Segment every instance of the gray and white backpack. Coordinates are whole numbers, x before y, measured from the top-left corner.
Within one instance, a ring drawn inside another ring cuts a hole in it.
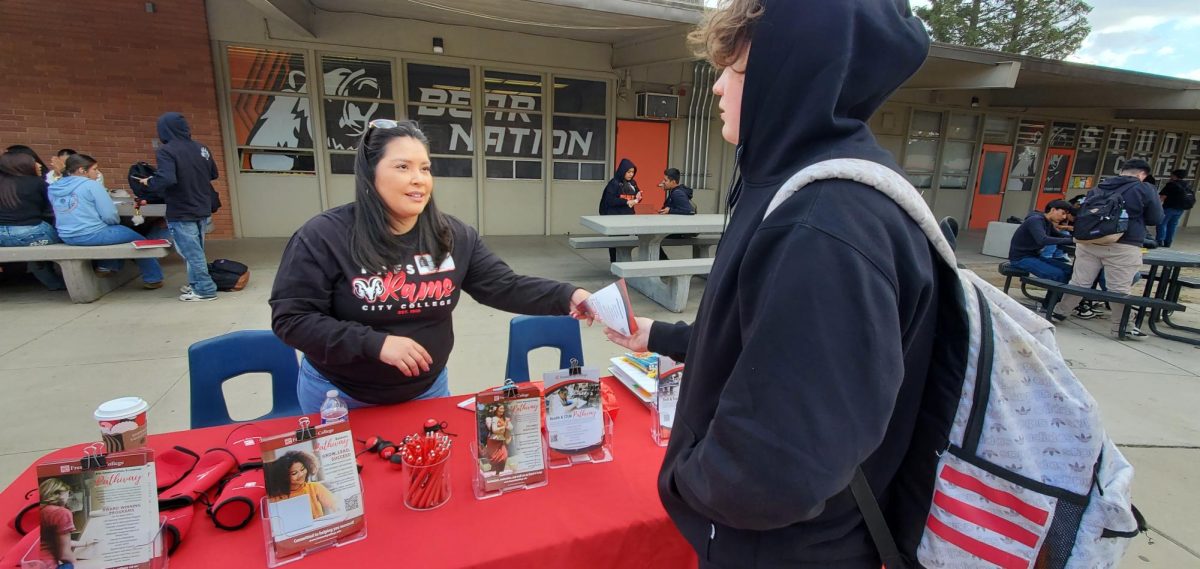
[[[837,159],[816,164],[800,171],[780,188],[763,218],[794,193],[816,180],[845,179],[873,187],[891,198],[918,223],[940,257],[939,272],[957,285],[939,306],[939,351],[931,368],[914,443],[889,495],[888,512],[882,512],[860,471],[851,488],[888,569],[914,566],[956,569],[986,568],[1116,568],[1130,540],[1146,527],[1129,500],[1134,469],[1103,431],[1097,403],[1068,367],[1057,346],[1052,325],[969,270],[958,268],[955,255],[922,197],[902,175],[877,163],[854,159]]]

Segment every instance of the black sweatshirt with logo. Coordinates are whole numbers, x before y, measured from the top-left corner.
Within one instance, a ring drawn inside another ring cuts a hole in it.
[[[451,215],[447,217],[453,232],[453,252],[437,267],[431,255],[416,250],[417,231],[409,231],[404,244],[412,252],[403,264],[387,272],[368,272],[353,262],[348,244],[356,205],[348,204],[322,213],[301,226],[286,246],[270,297],[273,331],[287,344],[303,352],[313,366],[347,395],[364,403],[385,404],[408,401],[428,390],[447,362],[455,341],[451,315],[464,291],[480,303],[509,312],[544,315],[567,315],[575,286],[547,279],[519,275],[484,246],[477,231]],[[429,371],[410,378],[378,358],[387,335],[407,337],[422,345],[434,360]],[[497,369],[497,383],[503,373]]]

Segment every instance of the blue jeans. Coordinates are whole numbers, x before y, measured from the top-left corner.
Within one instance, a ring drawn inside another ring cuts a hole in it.
[[[84,246],[94,246],[120,244],[145,239],[142,235],[127,227],[119,225],[110,225],[101,230],[86,236],[63,237],[64,242],[71,245]],[[157,283],[163,281],[163,274],[157,259],[149,258],[134,259],[141,272],[142,280],[147,283]],[[97,266],[102,269],[112,271],[119,271],[123,265],[123,260],[106,260],[96,262]]]
[[[1171,247],[1176,232],[1177,226],[1185,210],[1170,208],[1164,208],[1164,214],[1163,221],[1156,227],[1156,240],[1158,245],[1164,247]]]
[[[1010,266],[1027,271],[1036,276],[1052,280],[1063,283],[1069,283],[1072,273],[1072,267],[1064,261],[1053,259],[1047,259],[1036,257],[1024,257],[1010,262]]]
[[[308,362],[307,357],[302,357],[297,385],[297,394],[302,413],[306,414],[319,413],[321,404],[325,401],[327,391],[337,388]],[[443,369],[429,389],[414,399],[418,400],[450,396],[447,367]],[[373,404],[365,403],[356,400],[341,392],[340,397],[345,401],[350,409],[373,406]]]
[[[201,296],[215,296],[218,289],[209,274],[207,261],[204,249],[204,221],[174,221],[168,220],[168,225],[176,250],[186,262],[188,281],[194,293]]]
[[[29,226],[0,226],[0,247],[20,247],[50,245],[61,242],[53,226],[44,221],[37,225]],[[52,262],[28,262],[28,269],[48,290],[65,290],[65,283],[55,270]]]

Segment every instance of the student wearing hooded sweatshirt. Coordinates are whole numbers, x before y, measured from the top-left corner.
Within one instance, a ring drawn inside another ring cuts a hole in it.
[[[120,225],[120,219],[116,206],[103,186],[95,180],[99,177],[99,169],[95,160],[88,155],[74,154],[66,160],[65,175],[49,187],[50,202],[54,211],[57,231],[63,242],[70,245],[93,246],[127,243],[143,239],[142,235],[127,227]],[[140,258],[135,260],[141,272],[144,289],[157,289],[163,286],[163,273],[156,258]],[[121,269],[124,261],[118,260],[96,261],[96,271],[101,276],[106,276]]]
[[[598,211],[600,215],[634,215],[633,206],[640,202],[642,195],[634,178],[636,174],[636,167],[632,161],[627,158],[623,158],[614,172],[613,176],[606,185],[603,191]],[[616,262],[616,249],[609,248],[610,262]]]
[[[687,361],[671,439],[660,472],[659,493],[666,511],[699,555],[701,567],[880,568],[880,560],[849,487],[859,466],[888,515],[899,542],[915,549],[910,531],[921,529],[931,501],[907,487],[909,447],[917,431],[920,403],[933,357],[939,290],[955,276],[935,263],[933,247],[914,221],[894,202],[876,189],[846,180],[817,180],[786,200],[764,221],[766,208],[784,182],[802,168],[837,157],[867,160],[903,172],[867,129],[868,118],[925,61],[930,39],[905,0],[820,1],[816,0],[734,0],[710,16],[695,35],[707,58],[725,69],[712,89],[720,99],[724,139],[737,145],[738,176],[727,199],[731,212],[693,325],[639,320],[639,333],[628,338],[606,329],[609,339],[629,349],[648,349]],[[916,445],[926,450],[931,463],[935,445]]]
[[[1117,242],[1103,245],[1081,241],[1077,241],[1075,262],[1070,284],[1089,288],[1103,270],[1108,291],[1128,294],[1142,266],[1142,247],[1147,235],[1147,226],[1159,224],[1163,218],[1163,209],[1155,187],[1145,181],[1151,175],[1151,167],[1147,161],[1135,158],[1124,162],[1118,176],[1105,179],[1095,188],[1088,191],[1082,203],[1080,216],[1084,215],[1089,200],[1102,196],[1121,195],[1128,219],[1126,230]],[[1076,306],[1082,298],[1074,295],[1064,295],[1056,307],[1056,317],[1065,318],[1064,307]],[[1117,334],[1120,327],[1123,310],[1112,310],[1109,314],[1111,332]],[[1139,340],[1148,336],[1135,326],[1129,325],[1126,334],[1127,338]],[[1081,309],[1073,313],[1074,317],[1086,319],[1096,316],[1093,311]]]
[[[160,116],[157,122],[157,134],[162,143],[156,152],[157,169],[154,175],[140,180],[153,192],[165,192],[166,218],[175,248],[186,261],[188,284],[181,288],[179,300],[192,302],[216,300],[217,288],[208,271],[208,264],[204,248],[205,226],[219,204],[211,182],[219,177],[217,167],[209,148],[191,139],[190,127],[182,114],[169,111]]]

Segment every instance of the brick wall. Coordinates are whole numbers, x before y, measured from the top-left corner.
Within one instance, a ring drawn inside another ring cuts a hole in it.
[[[147,13],[143,0],[89,0],[85,2],[46,2],[42,0],[2,0],[0,10],[0,148],[19,143],[33,147],[47,163],[57,149],[67,147],[94,156],[99,162],[109,188],[127,188],[127,168],[139,159],[154,163],[155,121],[162,112],[181,111],[191,124],[193,138],[211,148],[222,174],[216,185],[224,207],[215,215],[216,239],[233,237],[233,224],[229,199],[205,7],[203,0],[157,0],[155,13]]]

